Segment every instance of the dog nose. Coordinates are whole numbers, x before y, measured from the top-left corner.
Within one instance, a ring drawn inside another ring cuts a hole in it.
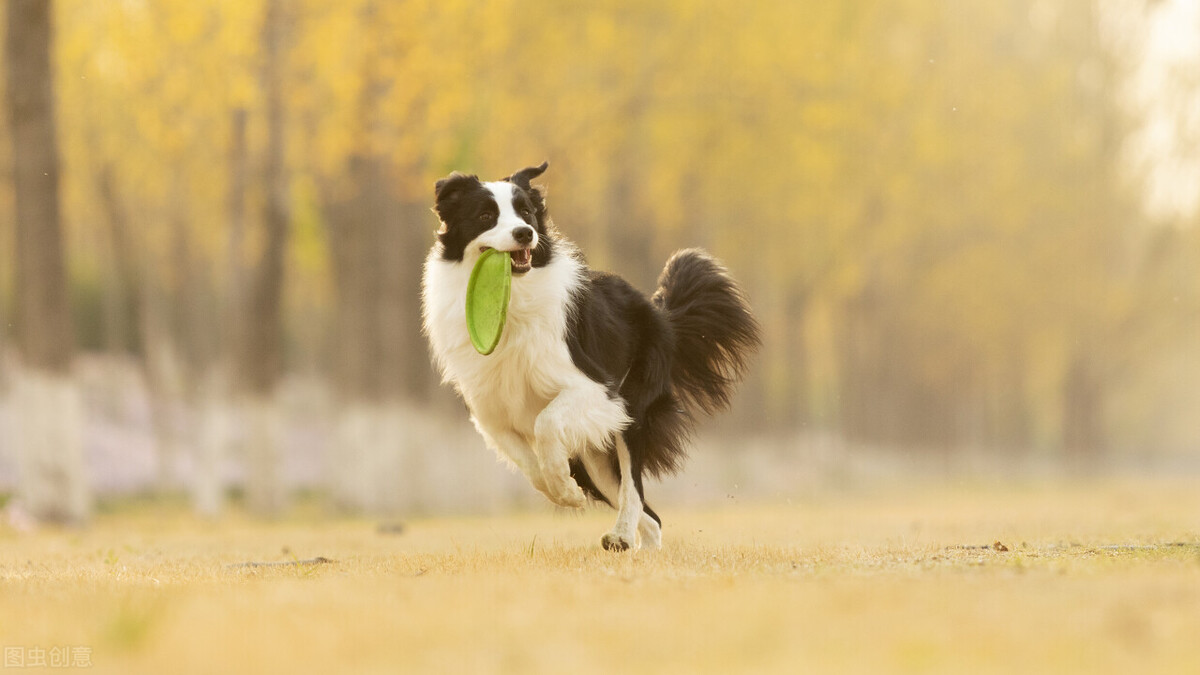
[[[513,237],[518,244],[526,245],[532,241],[534,236],[534,230],[530,227],[519,227],[513,230]]]

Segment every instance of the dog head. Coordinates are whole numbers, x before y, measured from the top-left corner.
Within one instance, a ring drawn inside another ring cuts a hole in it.
[[[436,201],[434,209],[442,224],[437,234],[443,260],[473,264],[481,252],[489,248],[511,252],[513,273],[519,275],[548,263],[553,252],[544,198],[540,190],[529,183],[549,167],[545,161],[541,166],[525,168],[499,181],[482,182],[475,176],[455,172],[437,182],[435,187]]]

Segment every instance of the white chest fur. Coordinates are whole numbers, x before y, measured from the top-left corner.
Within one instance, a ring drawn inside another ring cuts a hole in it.
[[[506,322],[499,345],[491,355],[483,356],[476,352],[469,340],[465,319],[465,298],[468,279],[477,254],[458,262],[443,261],[435,250],[426,261],[423,283],[424,325],[444,380],[454,385],[470,406],[478,424],[497,432],[510,430],[531,440],[536,417],[552,399],[565,389],[588,385],[587,378],[573,366],[565,340],[571,295],[581,282],[582,265],[570,255],[559,252],[548,265],[514,278]]]

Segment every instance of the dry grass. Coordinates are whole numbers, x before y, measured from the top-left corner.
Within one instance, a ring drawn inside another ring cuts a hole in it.
[[[234,516],[215,523],[200,522],[175,509],[126,508],[102,516],[85,532],[44,531],[28,536],[0,530],[0,644],[19,647],[89,646],[94,671],[127,673],[394,672],[952,672],[1200,672],[1200,491],[1195,480],[1005,487],[947,487],[824,497],[806,502],[682,513],[665,507],[667,547],[659,553],[611,554],[599,550],[598,539],[611,520],[605,512],[408,521],[403,535],[380,534],[374,521],[309,517],[266,525]],[[329,564],[247,568],[236,563],[316,558],[332,558]],[[1009,549],[977,548],[999,540]]]

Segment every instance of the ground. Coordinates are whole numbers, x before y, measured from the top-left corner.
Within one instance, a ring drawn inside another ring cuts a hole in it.
[[[56,655],[103,673],[497,672],[1080,673],[1200,673],[1200,480],[1128,480],[932,485],[856,490],[779,502],[688,510],[664,507],[666,546],[661,552],[608,553],[598,541],[612,519],[606,512],[520,514],[473,518],[345,519],[303,511],[283,521],[264,523],[234,513],[212,523],[193,518],[179,505],[127,504],[108,509],[85,531],[44,530],[22,534],[0,524],[0,637],[8,670]],[[250,561],[303,563],[277,566],[243,566]]]

